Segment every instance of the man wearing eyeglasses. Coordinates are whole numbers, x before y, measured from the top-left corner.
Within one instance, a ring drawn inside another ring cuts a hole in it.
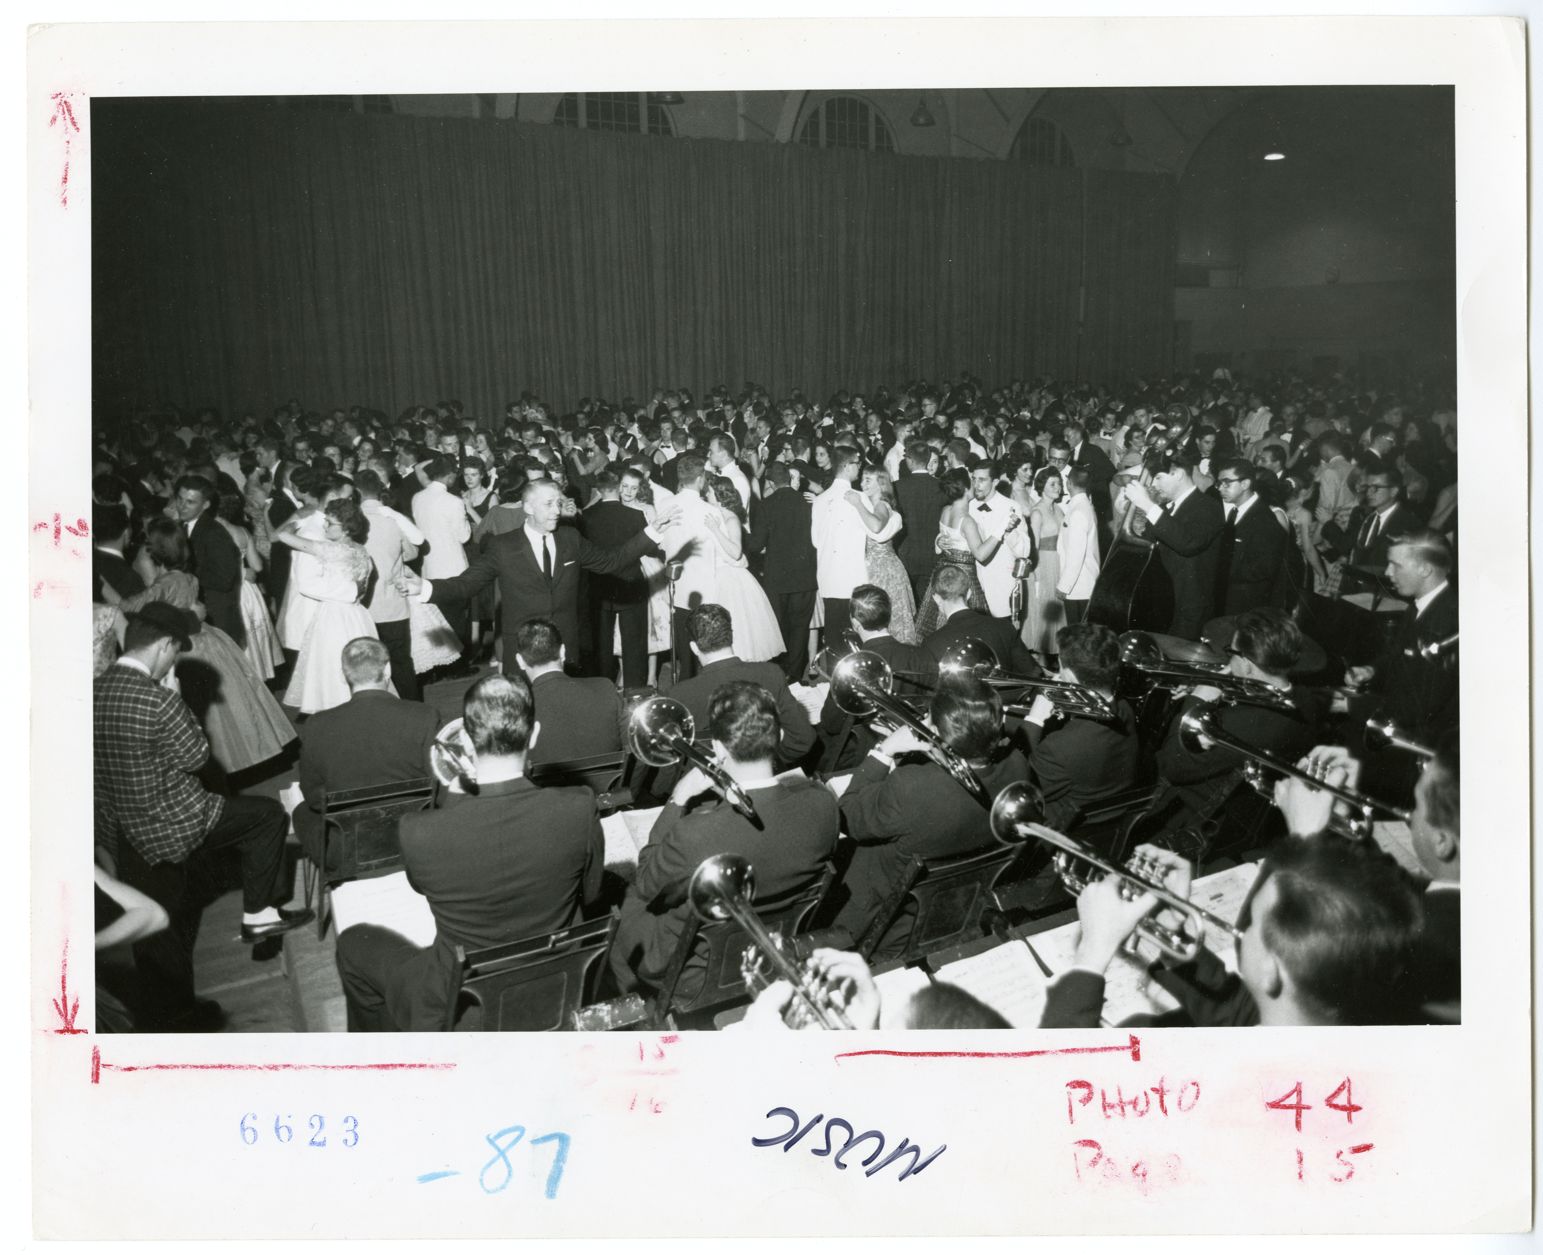
[[[1218,567],[1217,603],[1222,614],[1233,615],[1272,603],[1284,561],[1288,534],[1254,490],[1255,467],[1243,458],[1220,462],[1215,483],[1225,510]]]
[[[1402,501],[1403,482],[1401,473],[1391,465],[1385,464],[1367,472],[1359,485],[1362,505],[1349,564],[1353,568],[1367,568],[1379,573],[1387,564],[1391,538],[1419,529],[1423,525],[1415,512]]]

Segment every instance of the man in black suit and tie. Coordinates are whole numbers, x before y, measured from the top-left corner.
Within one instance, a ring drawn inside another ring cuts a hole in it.
[[[722,685],[738,681],[751,681],[771,694],[778,717],[780,737],[776,755],[779,762],[787,766],[796,765],[815,744],[816,737],[807,712],[792,695],[781,668],[772,662],[745,662],[734,654],[732,619],[726,608],[710,602],[699,606],[689,615],[690,647],[700,664],[696,675],[672,687],[667,695],[687,706],[699,730],[707,726],[714,693]]]
[[[178,518],[185,525],[189,538],[192,573],[197,577],[208,620],[245,648],[246,634],[239,603],[243,573],[243,557],[228,532],[219,522],[212,507],[215,491],[212,484],[201,476],[185,475],[176,482],[174,499]]]
[[[774,760],[781,735],[776,698],[757,684],[742,680],[721,685],[713,695],[704,725],[723,769],[749,793],[761,822],[759,828],[719,798],[710,780],[695,766],[682,776],[639,854],[637,876],[626,896],[610,959],[612,974],[624,990],[658,987],[692,911],[686,892],[692,875],[705,859],[722,853],[742,856],[752,864],[756,882],[755,905],[758,911],[784,904],[817,883],[835,848],[839,832],[837,804],[829,789],[802,776],[774,779]],[[699,992],[706,948],[700,945],[683,972],[676,994],[684,1001]]]
[[[535,705],[535,716],[543,731],[539,743],[530,744],[528,755],[529,764],[565,762],[621,752],[622,703],[614,682],[600,677],[577,678],[565,674],[566,649],[558,629],[551,619],[531,619],[522,624],[516,633],[515,648],[520,667],[530,683]]]
[[[765,554],[763,582],[787,648],[784,671],[789,682],[802,682],[808,669],[808,635],[813,616],[817,585],[817,555],[811,539],[811,508],[801,493],[791,487],[791,471],[785,463],[775,461],[765,469],[766,494],[756,502],[744,548],[751,552]]]
[[[594,545],[571,528],[557,528],[565,497],[560,487],[551,480],[533,480],[527,484],[521,497],[526,521],[522,529],[491,538],[465,572],[452,578],[427,581],[409,572],[403,575],[402,591],[438,605],[465,601],[496,579],[502,603],[503,669],[509,675],[519,669],[514,640],[521,623],[541,616],[553,620],[564,639],[579,639],[578,593],[580,568],[600,574],[619,574],[644,553],[657,548],[658,531],[649,526],[619,548],[609,549]],[[667,527],[675,515],[667,509],[660,516],[656,528]]]
[[[125,557],[130,530],[128,514],[122,505],[107,503],[93,503],[91,530],[93,539],[92,562],[93,586],[93,601],[104,601],[102,590],[104,585],[113,589],[121,600],[144,591],[144,582]]]
[[[1081,467],[1087,470],[1092,480],[1088,493],[1099,521],[1101,537],[1104,547],[1108,545],[1112,506],[1109,486],[1115,475],[1115,468],[1105,451],[1087,439],[1086,429],[1078,422],[1067,422],[1062,430],[1069,453],[1068,467]]]
[[[291,482],[291,473],[299,468],[299,464],[281,459],[279,442],[268,440],[259,444],[256,451],[259,466],[271,476],[271,488],[268,503],[268,516],[273,529],[277,530],[295,514],[302,504]],[[291,568],[292,549],[285,545],[275,545],[262,574],[264,585],[276,609],[282,606]]]
[[[1043,672],[1008,620],[996,618],[968,606],[969,577],[961,567],[945,564],[938,571],[932,592],[940,613],[941,625],[923,641],[923,648],[935,659],[941,661],[949,648],[961,640],[972,638],[982,641],[994,650],[1001,670],[1017,675],[1038,676]]]
[[[346,703],[317,713],[303,724],[298,779],[305,802],[293,812],[295,832],[307,857],[319,862],[322,802],[328,792],[401,782],[430,775],[429,752],[440,722],[437,711],[421,702],[403,700],[390,691],[390,654],[386,646],[373,637],[360,637],[348,643],[342,651],[342,668],[352,696]]]
[[[894,693],[903,696],[927,693],[936,686],[937,660],[923,647],[904,644],[890,635],[892,604],[887,592],[874,584],[862,584],[853,589],[850,600],[851,628],[860,641],[860,649],[881,656],[894,672]],[[825,747],[821,763],[822,774],[847,768],[859,762],[880,738],[868,725],[842,710],[830,693],[826,694],[818,729]]]
[[[584,787],[538,788],[525,777],[526,749],[538,732],[530,689],[519,673],[486,676],[466,691],[462,739],[470,745],[477,793],[447,795],[443,809],[406,815],[399,824],[408,883],[428,899],[438,928],[433,946],[423,950],[391,930],[366,923],[347,928],[337,939],[337,963],[347,1002],[349,1031],[438,1031],[444,1025],[448,987],[458,945],[469,951],[543,935],[568,926],[600,893],[605,847],[592,793]]]
[[[1289,539],[1288,534],[1254,488],[1255,468],[1245,459],[1231,459],[1219,463],[1215,484],[1225,509],[1218,572],[1217,605],[1223,615],[1236,615],[1271,603],[1280,578]]]
[[[648,588],[640,565],[636,560],[620,572],[609,575],[595,574],[589,581],[590,596],[597,608],[599,623],[598,657],[601,661],[601,674],[608,680],[614,677],[616,624],[620,623],[622,688],[639,688],[647,682],[648,638]],[[630,469],[620,477],[605,469],[592,482],[601,499],[582,512],[584,532],[588,539],[603,548],[618,548],[642,532],[648,522],[642,512],[623,503],[619,498],[621,479],[631,479],[635,490],[642,485],[642,475]]]
[[[898,511],[905,523],[896,548],[912,584],[913,595],[919,604],[929,582],[936,558],[935,545],[939,531],[939,517],[944,503],[941,485],[929,472],[931,450],[924,440],[912,440],[906,445],[905,460],[909,472],[893,481]]]
[[[1147,517],[1160,558],[1173,586],[1175,610],[1168,632],[1188,640],[1199,640],[1202,625],[1213,617],[1224,514],[1221,500],[1199,491],[1193,480],[1195,463],[1191,454],[1176,452],[1163,459],[1153,478],[1153,486],[1162,505],[1139,479],[1130,481],[1124,489],[1128,500]]]
[[[1342,591],[1350,591],[1350,586],[1375,587],[1381,574],[1387,565],[1390,546],[1395,538],[1422,528],[1423,524],[1418,514],[1402,500],[1403,484],[1402,473],[1390,463],[1375,466],[1366,471],[1358,487],[1364,506],[1352,524],[1355,538],[1342,581]]]

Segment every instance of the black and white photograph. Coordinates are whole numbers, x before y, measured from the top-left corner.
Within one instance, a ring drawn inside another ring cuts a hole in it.
[[[1482,249],[1524,245],[1525,183],[1505,178],[1491,235],[1473,215],[1473,56],[1439,77],[1410,30],[1409,72],[1303,57],[1290,72],[1143,73],[1135,27],[1069,36],[1065,63],[993,53],[991,23],[948,25],[981,64],[929,72],[903,22],[884,72],[824,50],[820,80],[764,48],[738,71],[723,33],[703,34],[704,66],[627,72],[613,33],[598,64],[458,76],[456,91],[376,72],[230,76],[203,71],[51,93],[34,60],[31,195],[40,251],[73,239],[86,342],[53,359],[71,435],[35,448],[29,549],[34,672],[68,670],[67,719],[91,766],[35,820],[34,1021],[97,1092],[178,1084],[175,1110],[204,1102],[177,1069],[454,1069],[461,1078],[362,1075],[373,1111],[252,1099],[217,1156],[302,1141],[336,1159],[375,1135],[390,1101],[420,1115],[501,1057],[575,1070],[590,1132],[724,1106],[747,1113],[732,1146],[762,1173],[827,1116],[783,1188],[823,1191],[880,1174],[859,1206],[820,1195],[839,1232],[891,1232],[880,1193],[936,1191],[960,1140],[810,1093],[811,1067],[869,1097],[925,1057],[1018,1060],[1014,1082],[1062,1126],[1033,1151],[1080,1214],[1097,1190],[1118,1198],[1095,1228],[1184,1231],[1180,1202],[1260,1163],[1257,1190],[1315,1190],[1332,1229],[1387,1154],[1386,1203],[1419,1193],[1421,1136],[1406,1109],[1421,1050],[1526,1086],[1525,970],[1501,993],[1494,928],[1527,950],[1525,296]],[[404,1191],[556,1194],[583,1137],[517,1114],[493,1123],[445,1098],[482,1156],[401,1158]],[[1320,1140],[1266,1153],[1263,1134],[1225,1170],[1195,1170],[1246,1091],[1275,1130],[1316,1107]],[[915,1198],[911,1232],[1078,1230],[996,1198],[963,1230]],[[1519,920],[1461,906],[1462,817],[1481,826],[1477,873],[1522,904]],[[934,1071],[924,1104],[989,1128],[992,1081]],[[1126,1154],[1110,1115],[1116,1081],[1180,1131]],[[595,1220],[553,1232],[807,1232],[792,1216],[760,1229],[712,1208],[701,1229]],[[55,1236],[213,1235],[218,1208],[187,1229],[101,1216]],[[725,1105],[679,1061],[689,1056],[773,1082]],[[1104,37],[1124,73],[1071,72]],[[1460,787],[1464,712],[1484,784]],[[1092,1051],[1083,1075],[1026,1060]],[[1527,1223],[1501,1206],[1457,1229]],[[34,327],[53,299],[34,260]],[[294,28],[250,27],[281,53]],[[311,1232],[293,1216],[249,1236]]]

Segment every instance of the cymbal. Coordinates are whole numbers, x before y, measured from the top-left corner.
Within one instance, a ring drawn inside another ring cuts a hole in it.
[[[1196,641],[1176,636],[1155,632],[1149,634],[1167,660],[1182,663],[1208,663],[1215,664],[1226,663],[1226,654],[1216,648],[1207,640]],[[1229,629],[1224,640],[1224,645],[1231,642],[1230,621]]]

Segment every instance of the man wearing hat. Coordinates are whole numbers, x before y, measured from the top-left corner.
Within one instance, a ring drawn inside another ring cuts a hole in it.
[[[243,889],[242,941],[251,945],[311,921],[313,912],[279,908],[288,895],[282,881],[287,820],[281,804],[271,798],[223,797],[205,789],[196,775],[210,757],[207,739],[181,696],[161,684],[181,652],[189,648],[196,621],[189,612],[154,601],[129,617],[122,656],[94,682],[93,733],[96,843],[116,862],[118,877],[167,908],[172,927],[135,945],[135,960],[143,985],[139,1024],[150,1031],[211,1031],[224,1022],[218,1005],[195,997],[191,950],[202,908],[190,893],[189,869],[199,852],[235,847],[240,849]]]

